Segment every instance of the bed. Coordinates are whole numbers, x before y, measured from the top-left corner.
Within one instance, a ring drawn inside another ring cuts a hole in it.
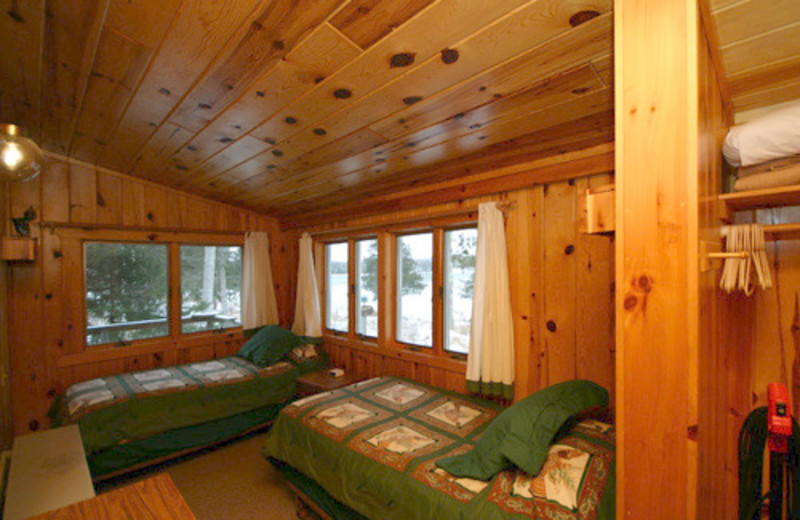
[[[581,414],[609,403],[606,391],[590,382],[571,382],[546,389],[508,408],[470,397],[399,378],[381,377],[295,401],[283,409],[273,425],[263,447],[262,454],[284,473],[291,487],[321,515],[334,519],[411,520],[438,519],[585,519],[612,520],[615,515],[615,436],[613,426]]]
[[[327,358],[314,344],[281,328],[269,326],[256,332],[235,356],[93,379],[72,385],[58,396],[49,412],[52,425],[78,424],[93,479],[99,480],[232,438],[270,423],[278,413],[296,394],[298,376],[327,366]]]

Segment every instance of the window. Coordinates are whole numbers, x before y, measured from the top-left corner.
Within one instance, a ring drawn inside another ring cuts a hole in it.
[[[326,321],[326,327],[331,330],[345,332],[349,331],[349,305],[348,292],[349,284],[348,280],[349,252],[349,244],[346,242],[327,244],[325,255],[326,262],[325,271],[326,305],[325,309]]]
[[[471,321],[476,252],[477,246],[477,229],[473,228],[450,230],[445,232],[444,249],[444,342],[443,346],[445,350],[464,354],[468,353]]]
[[[432,304],[433,274],[433,233],[419,233],[421,234],[402,235],[397,237],[396,314],[396,339],[400,342],[429,347],[433,346],[433,309]]]
[[[454,226],[448,223],[448,227],[437,227],[421,230],[395,232],[388,230],[377,231],[377,236],[338,238],[325,244],[325,327],[348,341],[360,341],[366,345],[408,349],[435,356],[444,356],[463,359],[469,348],[477,241],[477,228],[473,226]]]
[[[85,247],[86,287],[86,340],[88,345],[124,342],[133,340],[169,335],[168,318],[168,284],[167,277],[168,253],[166,245],[156,244],[113,243],[86,242]]]
[[[356,240],[356,333],[368,337],[378,337],[378,244],[377,239]]]
[[[91,346],[106,344],[124,345],[131,341],[222,329],[241,326],[242,247],[229,245],[190,245],[174,243],[150,243],[85,241],[84,246],[86,325],[86,345]],[[180,312],[180,317],[170,315],[171,311]],[[176,279],[170,279],[170,273],[176,273]]]
[[[188,246],[182,245],[180,249],[181,275],[181,332],[186,333],[242,326],[241,325],[242,248],[234,246]]]

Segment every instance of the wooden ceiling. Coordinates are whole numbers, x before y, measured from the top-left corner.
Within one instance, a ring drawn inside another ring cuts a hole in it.
[[[490,166],[562,153],[613,140],[612,0],[2,0],[0,43],[5,51],[0,63],[0,115],[3,121],[22,124],[45,149],[187,191],[293,220],[426,183],[456,178]],[[773,103],[773,95],[798,97],[800,78],[800,11],[797,0],[718,0],[712,4],[737,110]]]

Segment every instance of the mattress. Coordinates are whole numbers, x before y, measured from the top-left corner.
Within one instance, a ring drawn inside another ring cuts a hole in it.
[[[588,419],[572,425],[550,447],[544,468],[534,477],[512,467],[486,481],[455,477],[437,466],[437,460],[470,451],[491,422],[504,408],[492,403],[399,378],[378,378],[333,391],[317,394],[291,403],[280,412],[261,451],[310,495],[327,497],[328,503],[341,506],[373,520],[512,519],[532,518],[562,520],[585,518],[612,520],[615,514],[614,426]],[[335,518],[348,518],[345,514],[330,514]]]
[[[56,399],[49,413],[53,425],[78,424],[93,477],[145,460],[162,457],[171,452],[208,444],[269,420],[296,394],[296,378],[300,375],[323,368],[328,360],[323,355],[300,363],[282,361],[267,367],[260,367],[235,355],[220,359],[99,378],[72,385]]]

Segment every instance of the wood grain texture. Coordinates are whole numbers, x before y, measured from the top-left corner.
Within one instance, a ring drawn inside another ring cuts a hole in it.
[[[142,519],[165,520],[197,520],[168,474],[163,473],[158,475],[100,495],[94,498],[31,517],[32,520],[56,520],[66,518],[80,518],[88,520],[127,520]]]
[[[617,514],[618,518],[696,518],[697,489],[688,485],[696,471],[687,434],[692,411],[690,374],[696,373],[698,330],[698,268],[697,264],[698,216],[698,11],[695,2],[654,3],[637,0],[622,0],[615,3],[616,167],[616,324]]]
[[[331,20],[331,24],[363,49],[367,49],[377,41],[388,34],[434,1],[432,0],[350,0]]]
[[[209,337],[165,338],[129,349],[87,349],[84,344],[83,273],[83,240],[90,236],[103,240],[147,240],[151,236],[179,236],[200,243],[223,240],[242,240],[243,231],[266,230],[272,237],[272,254],[277,296],[284,324],[289,324],[294,295],[292,279],[297,257],[291,245],[297,240],[294,233],[282,233],[274,219],[198,198],[84,163],[50,155],[42,175],[32,181],[7,187],[11,215],[19,215],[32,206],[39,216],[31,225],[31,233],[40,243],[36,262],[15,264],[8,268],[9,319],[8,340],[12,355],[10,361],[13,375],[11,381],[14,431],[18,434],[49,426],[46,413],[58,391],[84,377],[96,377],[133,369],[144,369],[176,363],[179,358],[194,361],[234,354],[243,342],[240,332],[230,337]]]

